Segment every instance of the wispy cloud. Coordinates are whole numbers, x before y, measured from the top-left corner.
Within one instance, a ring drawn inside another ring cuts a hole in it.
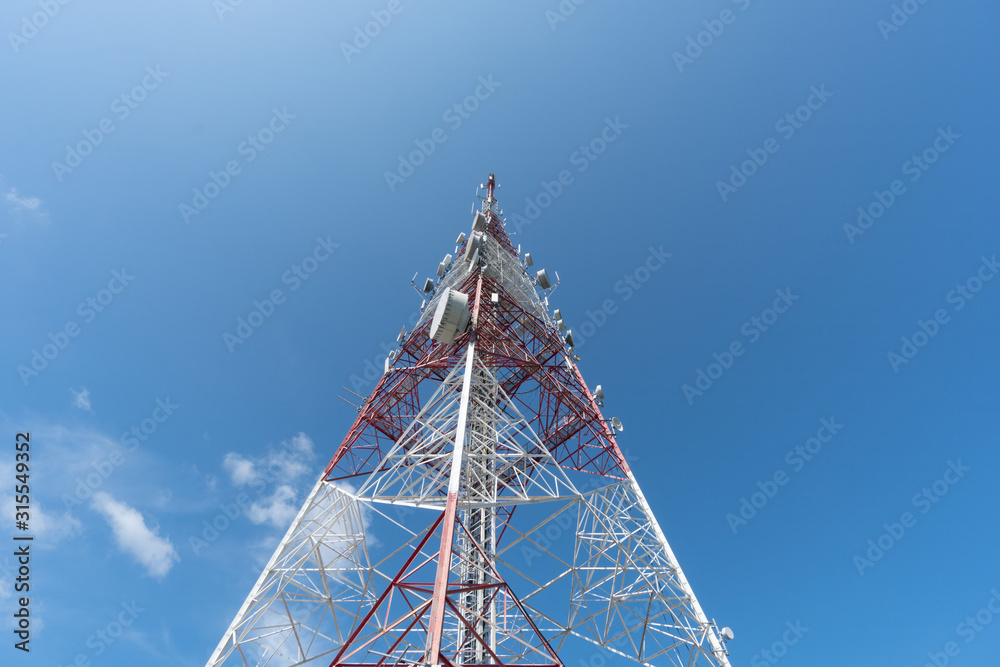
[[[310,470],[309,462],[314,458],[314,444],[308,436],[301,432],[289,440],[282,442],[279,448],[269,447],[267,453],[260,457],[246,457],[234,452],[226,453],[222,465],[235,485],[244,486],[256,481],[284,483],[295,481]]]
[[[39,210],[42,201],[36,197],[23,197],[19,195],[16,188],[10,188],[5,195],[5,200],[9,205],[15,209],[25,210],[34,212]]]
[[[46,503],[42,501],[37,492],[32,495],[31,511],[28,523],[36,544],[41,548],[51,548],[60,542],[81,532],[82,526],[79,520],[67,512],[59,514],[45,510]],[[15,517],[16,498],[13,494],[14,486],[6,488],[0,487],[0,513],[4,516]],[[9,460],[0,460],[0,479],[14,479],[16,470],[12,456]],[[3,568],[0,566],[0,584],[3,580]],[[36,472],[44,476],[45,472],[32,468]],[[4,420],[0,420],[0,426],[7,425]],[[55,495],[48,495],[46,499],[54,499]]]
[[[16,570],[10,556],[4,556],[0,562],[0,601],[13,597],[14,585],[14,581],[16,574]]]
[[[89,395],[89,391],[86,387],[82,387],[80,392],[74,389],[70,389],[74,396],[73,402],[73,406],[87,411],[91,411],[91,404]]]
[[[157,526],[151,529],[146,523],[141,513],[127,504],[116,500],[105,492],[96,492],[93,497],[92,508],[105,518],[112,529],[117,544],[120,549],[134,558],[143,565],[150,576],[161,579],[167,574],[174,564],[180,560],[178,553],[168,538],[159,536]]]
[[[10,236],[10,231],[23,227],[22,220],[26,217],[32,219],[35,223],[44,224],[48,223],[48,218],[40,199],[36,197],[22,196],[16,187],[7,187],[1,174],[0,176],[0,214],[6,211],[7,215],[0,215],[0,218],[5,224],[14,223],[10,228],[0,231],[0,245],[4,245]]]
[[[44,546],[49,547],[65,539],[73,536],[81,532],[82,528],[80,521],[67,512],[57,514],[45,512],[40,505],[36,505],[32,514],[32,526],[36,539]]]
[[[230,476],[232,483],[238,486],[243,486],[248,484],[255,480],[258,475],[253,461],[237,453],[231,452],[226,454],[223,460],[223,467]]]
[[[33,498],[29,522],[31,533],[40,547],[47,548],[51,547],[63,540],[81,532],[82,527],[80,521],[68,513],[57,514],[46,511],[38,501]],[[0,496],[0,505],[3,509],[4,516],[15,516],[15,496],[7,494]],[[4,474],[4,478],[14,478],[13,467],[11,465],[9,474]]]
[[[279,485],[272,494],[252,503],[248,511],[247,516],[253,523],[258,524],[268,523],[277,528],[287,528],[295,517],[299,508],[298,503],[294,502],[296,498],[296,491],[291,485]]]
[[[0,178],[0,199],[2,199],[8,211],[18,218],[24,213],[39,221],[43,221],[45,217],[42,204],[42,200],[36,197],[21,195],[16,187],[7,187],[1,175]]]
[[[279,528],[286,528],[298,512],[297,493],[293,483],[311,471],[310,464],[315,455],[313,442],[308,436],[301,432],[289,440],[282,442],[279,448],[269,448],[265,455],[258,457],[246,457],[234,452],[227,453],[223,460],[223,467],[235,486],[254,486],[262,493],[261,497],[253,502],[246,515],[256,524],[267,523]],[[262,494],[269,484],[274,484],[273,490],[268,494]]]

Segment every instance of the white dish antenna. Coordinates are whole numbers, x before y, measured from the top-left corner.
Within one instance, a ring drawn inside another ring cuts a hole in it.
[[[485,230],[487,225],[486,220],[486,216],[480,210],[475,213],[472,229],[477,232]]]
[[[452,343],[456,337],[467,329],[470,321],[470,314],[468,306],[469,296],[454,289],[448,288],[441,294],[430,326],[429,337],[433,340],[444,343]]]
[[[475,253],[478,249],[483,235],[476,233],[471,238],[469,242],[466,246],[465,252],[463,257],[463,261],[470,261]]]
[[[611,424],[614,429],[619,432],[623,432],[624,428],[622,422],[616,417],[611,419]]]
[[[544,289],[548,289],[551,285],[548,275],[545,269],[541,269],[536,274],[536,281],[538,285]]]

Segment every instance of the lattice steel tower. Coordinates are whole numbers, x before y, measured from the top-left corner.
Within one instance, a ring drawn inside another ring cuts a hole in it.
[[[415,329],[402,332],[375,389],[358,408],[358,416],[211,657],[207,665],[323,665],[353,667],[376,665],[510,665],[561,667],[560,653],[571,654],[574,643],[590,642],[646,665],[690,666],[729,665],[724,641],[733,637],[706,617],[616,442],[615,431],[601,413],[602,391],[588,389],[575,362],[572,337],[557,311],[549,312],[548,295],[555,287],[544,270],[533,273],[531,257],[512,246],[498,212],[492,173],[470,233],[459,235],[454,260],[449,253],[438,267],[439,281],[423,286],[427,300]]]

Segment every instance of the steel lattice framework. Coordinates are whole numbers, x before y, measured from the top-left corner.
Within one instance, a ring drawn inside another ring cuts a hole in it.
[[[562,667],[559,653],[568,641],[588,641],[645,665],[729,666],[728,655],[715,625],[704,614],[592,394],[584,382],[558,321],[549,313],[547,291],[531,277],[499,218],[492,173],[469,239],[462,239],[414,330],[401,337],[401,345],[224,636],[207,665],[276,666],[466,665]],[[451,288],[469,296],[470,326],[447,344],[429,336],[437,303]]]

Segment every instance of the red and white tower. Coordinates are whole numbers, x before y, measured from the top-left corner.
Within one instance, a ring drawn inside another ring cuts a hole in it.
[[[439,283],[425,285],[428,299],[416,328],[400,333],[398,351],[387,361],[386,370],[217,647],[207,665],[452,666],[465,665],[562,667],[561,657],[590,642],[646,665],[729,666],[724,641],[733,635],[707,619],[615,440],[615,430],[601,413],[602,390],[589,391],[576,364],[571,333],[547,302],[553,286],[545,270],[532,274],[530,257],[513,248],[499,215],[491,173],[481,210],[474,213],[472,228],[438,267]]]

